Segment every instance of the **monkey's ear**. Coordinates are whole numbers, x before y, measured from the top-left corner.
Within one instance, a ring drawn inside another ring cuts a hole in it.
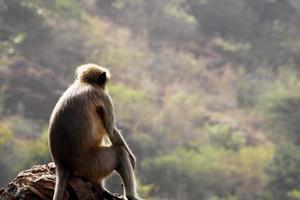
[[[102,72],[99,76],[98,79],[98,83],[101,85],[105,84],[108,80],[108,78],[106,72]]]

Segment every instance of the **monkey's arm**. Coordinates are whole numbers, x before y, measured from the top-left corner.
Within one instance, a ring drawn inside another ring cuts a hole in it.
[[[109,135],[109,139],[111,140],[112,144],[117,145],[123,145],[129,154],[130,156],[130,160],[133,168],[135,168],[136,160],[135,156],[134,155],[126,142],[122,135],[120,131],[115,127],[113,131],[113,134]]]
[[[107,132],[108,136],[110,140],[113,145],[123,145],[128,153],[129,153],[131,163],[133,168],[135,168],[135,165],[136,161],[135,157],[119,130],[116,128],[113,115],[109,115],[110,113],[106,110],[104,106],[100,106],[97,110],[100,115],[103,124]],[[111,112],[113,112],[112,110]]]

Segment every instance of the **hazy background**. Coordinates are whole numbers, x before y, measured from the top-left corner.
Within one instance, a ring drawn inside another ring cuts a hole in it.
[[[170,200],[300,200],[300,0],[47,0],[0,0],[0,185],[4,186],[21,170],[50,161],[47,143],[47,124],[52,109],[62,92],[73,82],[75,66],[92,62],[110,68],[113,77],[109,89],[115,104],[118,124],[138,158],[137,174],[142,195],[148,199]],[[116,179],[111,184],[117,192],[121,183]]]

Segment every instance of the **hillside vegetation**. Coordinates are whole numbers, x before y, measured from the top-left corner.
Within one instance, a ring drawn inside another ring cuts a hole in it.
[[[118,125],[138,158],[137,174],[141,193],[146,199],[208,200],[300,200],[300,76],[300,5],[298,0],[89,0],[54,0],[50,1],[36,0],[0,0],[0,186],[6,185],[19,171],[35,165],[50,162],[50,157],[47,144],[47,129],[49,116],[60,95],[72,83],[76,66],[86,63],[95,63],[109,68],[112,74],[109,90],[115,105]],[[121,191],[120,180],[115,175],[107,182],[112,191]]]

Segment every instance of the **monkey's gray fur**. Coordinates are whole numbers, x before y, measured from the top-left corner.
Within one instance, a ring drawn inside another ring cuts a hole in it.
[[[62,200],[69,176],[75,176],[82,177],[98,185],[103,191],[103,179],[116,170],[120,175],[124,183],[127,199],[139,200],[136,190],[136,185],[134,172],[135,162],[135,158],[121,134],[119,130],[115,127],[114,110],[111,98],[106,89],[107,82],[110,77],[110,73],[107,69],[94,64],[87,64],[77,68],[76,73],[76,79],[72,85],[66,90],[57,103],[51,115],[49,129],[49,145],[52,157],[56,165],[56,185],[53,200]],[[103,146],[103,139],[107,135],[113,145],[110,146]]]

